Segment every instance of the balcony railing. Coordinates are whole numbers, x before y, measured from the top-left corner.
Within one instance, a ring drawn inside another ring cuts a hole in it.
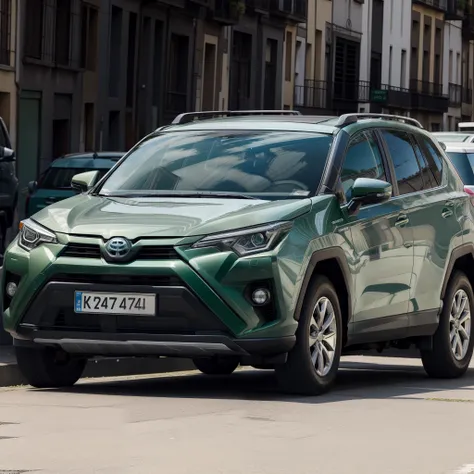
[[[217,21],[223,24],[228,25],[234,25],[238,23],[246,8],[245,0],[215,0],[215,8],[213,14],[213,18]]]
[[[466,0],[448,0],[446,13],[445,14],[445,19],[451,21],[461,20],[464,19],[466,7]]]
[[[270,10],[273,14],[285,17],[296,22],[305,22],[307,19],[307,6],[308,0],[272,0],[270,3]]]
[[[450,83],[449,86],[449,106],[452,107],[461,107],[462,99],[462,89],[461,85]]]
[[[411,109],[411,94],[409,89],[393,86],[386,84],[382,84],[380,88],[372,88],[370,97],[371,103],[378,104],[384,107],[398,109]]]
[[[449,104],[449,97],[444,95],[442,91],[442,85],[426,81],[411,80],[410,85],[412,105],[412,109],[419,110],[428,111],[436,113],[443,113],[447,111]]]
[[[321,81],[307,80],[304,85],[299,85],[295,86],[294,106],[298,108],[317,109],[325,109],[330,108],[330,104],[329,93],[327,81]]]
[[[246,0],[246,8],[254,11],[260,13],[268,13],[270,9],[271,0]]]
[[[340,81],[336,79],[334,82],[334,92],[333,94],[334,100],[344,101],[365,102],[370,102],[370,81]]]
[[[441,11],[446,12],[447,10],[448,4],[447,6],[448,0],[413,0],[414,3],[417,3],[425,5]]]

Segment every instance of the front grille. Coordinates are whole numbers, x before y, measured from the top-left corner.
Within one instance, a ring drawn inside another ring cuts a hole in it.
[[[84,244],[72,243],[67,245],[67,246],[62,252],[61,256],[67,257],[78,258],[92,258],[97,259],[101,258],[100,248],[99,245],[91,244]]]
[[[58,274],[53,277],[54,282],[66,282],[92,284],[115,285],[149,286],[180,286],[184,288],[185,284],[179,277],[173,276],[147,275],[100,275],[68,274]]]
[[[144,246],[139,248],[137,253],[131,257],[131,261],[138,260],[168,260],[179,259],[179,255],[173,247],[167,246]],[[100,245],[94,244],[70,243],[66,247],[61,254],[61,256],[73,258],[83,258],[100,259],[101,257]]]
[[[145,246],[140,248],[136,257],[134,258],[137,260],[167,260],[178,259],[179,255],[173,247],[157,246]]]

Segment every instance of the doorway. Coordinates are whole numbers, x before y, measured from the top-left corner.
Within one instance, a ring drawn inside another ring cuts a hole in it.
[[[204,51],[203,82],[202,80],[202,111],[210,111],[214,110],[215,106],[216,79],[217,55],[217,38],[209,37],[206,36],[206,41]]]

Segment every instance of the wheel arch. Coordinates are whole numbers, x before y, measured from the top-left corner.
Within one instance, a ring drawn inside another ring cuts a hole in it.
[[[294,316],[297,321],[299,320],[305,296],[310,283],[316,275],[323,275],[327,277],[334,286],[340,300],[341,309],[346,327],[352,318],[352,281],[351,274],[344,251],[338,247],[334,247],[314,252],[311,257],[305,272],[302,284],[299,293],[295,310]]]
[[[466,274],[474,289],[474,243],[467,243],[453,249],[451,253],[445,273],[441,291],[440,299],[443,300],[445,295],[448,284],[455,270],[461,270]]]

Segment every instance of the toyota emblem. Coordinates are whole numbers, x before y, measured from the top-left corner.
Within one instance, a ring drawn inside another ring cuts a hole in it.
[[[111,259],[117,260],[121,260],[127,257],[127,256],[131,250],[132,246],[131,242],[124,238],[120,237],[116,237],[111,239],[106,243],[105,248],[106,252]]]

